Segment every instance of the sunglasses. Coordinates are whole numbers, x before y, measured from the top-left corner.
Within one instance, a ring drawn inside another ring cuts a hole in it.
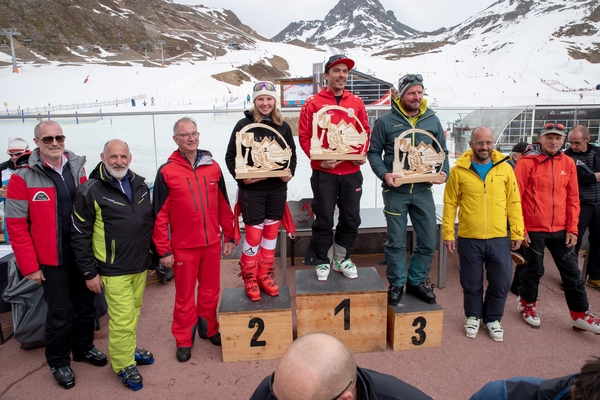
[[[26,151],[14,152],[7,151],[7,154],[10,156],[20,156],[24,154],[25,152]]]
[[[58,144],[64,143],[66,136],[62,135],[59,135],[55,136],[48,136],[40,138],[35,138],[41,141],[45,144],[52,144],[55,139]]]
[[[402,80],[401,85],[403,85],[409,83],[416,81],[415,80],[419,82],[423,82],[423,78],[421,74],[412,74],[407,76]]]
[[[274,380],[275,372],[273,372],[270,378],[269,383],[270,396],[266,398],[269,400],[277,400],[277,398],[274,393],[273,390],[273,384]],[[335,396],[332,400],[336,400],[337,399],[349,389],[354,382],[354,380],[352,380],[339,394]]]
[[[263,89],[265,89],[268,91],[275,91],[275,87],[273,83],[269,82],[259,82],[254,85],[253,90],[254,92],[259,91]]]
[[[565,126],[563,124],[557,123],[547,123],[544,127],[544,129],[552,129],[565,130]]]

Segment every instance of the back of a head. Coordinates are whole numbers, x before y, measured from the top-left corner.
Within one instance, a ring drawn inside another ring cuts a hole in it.
[[[571,400],[600,400],[600,357],[596,357],[592,360],[586,362],[582,368],[578,378],[575,382],[573,386]]]
[[[336,338],[330,335],[322,333],[310,333],[299,338],[291,344],[282,356],[276,368],[274,385],[277,389],[278,398],[299,400],[304,399],[330,399],[339,394],[356,376],[356,363],[350,351]]]

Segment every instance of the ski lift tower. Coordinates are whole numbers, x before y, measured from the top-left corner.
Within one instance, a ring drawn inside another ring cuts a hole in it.
[[[11,49],[13,67],[13,71],[14,73],[18,73],[19,72],[16,64],[16,59],[13,41],[13,36],[18,35],[20,35],[16,28],[0,28],[0,35],[9,36]]]
[[[148,41],[144,40],[146,41],[141,41],[141,45],[143,46],[145,53],[145,57],[146,61],[148,61],[147,48],[148,44],[152,43],[150,42],[152,41]]]
[[[166,41],[162,40],[160,40],[156,43],[160,45],[161,53],[161,63],[162,67],[165,67],[164,62],[164,56],[163,49],[163,45],[166,44]]]

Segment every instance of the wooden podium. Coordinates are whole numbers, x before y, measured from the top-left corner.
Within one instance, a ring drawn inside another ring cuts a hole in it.
[[[285,285],[279,285],[279,296],[271,297],[261,292],[261,300],[253,303],[248,297],[243,288],[228,288],[224,290],[222,299],[219,309],[219,319],[222,344],[223,362],[230,362],[271,359],[279,358],[293,341],[292,316],[289,287]]]
[[[442,339],[443,309],[439,304],[429,304],[424,302],[416,297],[405,292],[402,296],[400,303],[396,306],[388,306],[387,336],[388,340],[393,350],[404,350],[421,348],[440,347]]]
[[[317,332],[328,333],[336,337],[341,341],[353,352],[363,352],[386,351],[386,327],[387,291],[374,266],[366,268],[358,268],[358,279],[348,279],[342,273],[331,270],[327,282],[318,281],[314,270],[296,270],[296,316],[298,337],[308,333]]]

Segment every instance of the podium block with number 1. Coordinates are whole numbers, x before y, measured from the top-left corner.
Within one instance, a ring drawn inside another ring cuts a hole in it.
[[[382,281],[374,267],[358,268],[358,279],[348,279],[339,272],[331,271],[327,281],[318,281],[314,270],[296,270],[296,313],[298,337],[308,333],[317,332],[328,333],[336,337],[341,341],[353,352],[363,352],[386,351],[386,337],[387,291]]]

